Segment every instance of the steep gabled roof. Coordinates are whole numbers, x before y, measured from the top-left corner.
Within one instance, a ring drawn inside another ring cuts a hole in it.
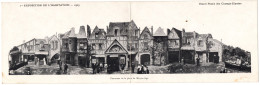
[[[210,34],[198,34],[199,37],[204,38],[212,38],[212,35]]]
[[[71,28],[70,32],[71,31],[68,37],[77,37],[77,35],[75,33],[75,28],[73,28],[75,27]]]
[[[155,32],[153,35],[154,36],[168,36],[166,34],[160,26]]]
[[[91,34],[89,38],[91,39],[95,39],[96,38],[95,36],[96,32],[97,33],[99,37],[97,37],[99,39],[102,37],[106,37],[106,33],[104,29],[99,28],[96,26]]]
[[[175,28],[172,28],[173,31],[174,29],[177,34],[180,39],[182,35],[181,36],[182,32],[181,31]]]
[[[114,35],[113,29],[115,28],[113,27],[118,27],[120,32],[120,35],[127,35],[129,30],[131,29],[129,28],[134,29],[138,29],[136,25],[132,19],[130,22],[111,22],[109,23],[109,27],[107,31],[107,35]]]
[[[65,32],[63,37],[61,38],[68,38],[69,34],[70,36],[71,30],[70,30],[66,32]]]
[[[56,35],[52,35],[48,40],[48,42],[54,38],[56,37],[59,41],[59,39]]]
[[[141,33],[140,36],[142,36],[144,32],[148,32],[148,35],[149,33],[151,37],[152,35],[152,34],[148,28],[146,26]]]

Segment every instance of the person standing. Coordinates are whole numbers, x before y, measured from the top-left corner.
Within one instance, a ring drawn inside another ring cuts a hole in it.
[[[133,61],[131,64],[131,69],[132,73],[134,73],[135,65],[135,63]]]
[[[67,74],[68,65],[66,63],[64,66],[64,74]]]
[[[142,66],[138,65],[137,70],[137,74],[141,74],[141,67]]]
[[[144,66],[142,64],[141,69],[141,74],[144,74]]]
[[[200,58],[198,56],[196,60],[197,66],[200,66]]]
[[[143,70],[144,68],[143,74],[147,74],[147,69],[145,64],[143,67]]]
[[[146,74],[149,74],[149,70],[147,65],[146,68]]]

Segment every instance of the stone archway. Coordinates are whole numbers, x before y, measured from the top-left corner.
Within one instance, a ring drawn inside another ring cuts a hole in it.
[[[61,54],[58,53],[54,54],[51,58],[51,62],[50,60],[51,64],[53,63],[57,63],[57,60],[60,59],[60,55]]]

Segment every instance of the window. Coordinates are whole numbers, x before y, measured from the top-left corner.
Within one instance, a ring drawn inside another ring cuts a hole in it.
[[[115,36],[118,36],[118,29],[115,29]]]
[[[211,48],[214,46],[214,43],[211,41],[210,40],[208,44],[210,45],[208,45],[210,49]]]
[[[68,48],[68,43],[65,43],[64,48]]]
[[[201,40],[200,39],[197,43],[197,45],[201,47],[202,45],[203,47],[203,41]]]
[[[40,48],[44,48],[44,42],[42,40],[40,43]]]
[[[135,36],[138,36],[138,30],[135,30]]]
[[[146,34],[144,34],[144,39],[148,39],[148,35]]]
[[[178,41],[176,39],[174,42],[175,45],[179,45]]]
[[[79,48],[80,50],[84,49],[84,44],[82,43],[79,44]]]
[[[51,41],[51,48],[54,49],[54,41]]]
[[[102,48],[102,44],[99,44],[99,50],[103,49]]]
[[[95,44],[92,44],[92,48],[94,51],[96,47]]]
[[[87,49],[88,45],[89,44],[85,43],[84,48],[85,49]]]
[[[138,45],[139,44],[135,43],[135,48],[133,49],[137,50]]]
[[[58,41],[55,41],[55,45],[54,49],[55,51],[58,47]]]
[[[148,42],[144,42],[144,49],[147,50],[148,48]]]
[[[95,33],[95,37],[97,38],[98,37],[98,33]]]

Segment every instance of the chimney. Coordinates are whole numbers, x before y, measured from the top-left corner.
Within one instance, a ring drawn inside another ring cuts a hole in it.
[[[168,27],[167,30],[167,36],[170,32],[170,29]]]
[[[151,26],[151,31],[153,37],[153,26]]]
[[[85,28],[84,26],[80,26],[79,33],[77,34],[81,37],[86,37],[86,33]]]
[[[91,31],[91,29],[89,25],[87,25],[87,37],[90,37]]]
[[[184,36],[185,30],[186,29],[182,28],[182,38]]]

